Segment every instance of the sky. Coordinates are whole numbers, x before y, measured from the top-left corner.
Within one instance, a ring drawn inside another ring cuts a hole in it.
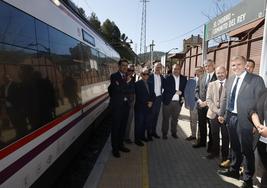
[[[146,36],[146,45],[149,46],[153,39],[155,44],[154,51],[159,51],[166,52],[173,48],[178,48],[177,52],[182,51],[183,39],[189,38],[192,35],[203,34],[202,29],[202,25],[208,22],[209,20],[207,16],[214,17],[217,11],[215,2],[216,0],[150,0],[147,4],[147,13]],[[121,32],[126,34],[127,37],[133,41],[132,48],[136,53],[140,52],[141,19],[142,15],[142,3],[138,0],[72,0],[75,4],[84,9],[87,15],[91,15],[94,11],[102,24],[107,18],[114,22],[119,28]],[[217,0],[220,2],[225,2],[225,9],[228,9],[240,2],[240,0]],[[150,51],[148,47],[146,51]]]

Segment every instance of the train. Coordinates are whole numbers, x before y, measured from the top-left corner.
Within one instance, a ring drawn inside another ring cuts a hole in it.
[[[107,90],[109,83],[109,77],[111,73],[117,70],[117,62],[120,58],[118,52],[80,15],[64,0],[0,0],[0,104],[0,188],[30,187],[56,163],[59,159],[80,137],[90,126],[94,120],[108,108],[109,98]]]

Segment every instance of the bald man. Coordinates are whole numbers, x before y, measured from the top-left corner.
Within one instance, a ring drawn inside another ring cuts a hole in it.
[[[210,83],[207,90],[207,99],[206,99],[208,107],[207,117],[210,119],[211,128],[211,132],[213,140],[212,148],[211,149],[211,153],[205,158],[209,159],[213,159],[220,156],[220,133],[221,131],[222,139],[222,146],[221,150],[222,158],[222,163],[227,160],[228,155],[229,151],[229,138],[227,128],[225,124],[226,123],[221,123],[218,121],[218,117],[220,109],[220,101],[222,94],[224,91],[224,86],[226,79],[227,72],[225,67],[224,66],[220,66],[216,68],[215,73],[217,77],[216,81]]]

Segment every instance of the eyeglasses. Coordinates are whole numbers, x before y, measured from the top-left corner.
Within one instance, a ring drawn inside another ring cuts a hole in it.
[[[127,71],[130,72],[134,72],[135,70],[128,69]]]
[[[142,73],[142,75],[147,76],[150,74],[148,73]]]

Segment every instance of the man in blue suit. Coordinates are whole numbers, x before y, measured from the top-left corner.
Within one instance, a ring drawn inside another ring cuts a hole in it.
[[[171,133],[173,137],[177,139],[178,137],[176,131],[177,133],[177,127],[178,119],[181,109],[183,102],[184,95],[184,91],[187,81],[186,77],[182,75],[181,74],[181,66],[178,64],[174,64],[173,67],[172,71],[172,75],[167,76],[165,80],[164,87],[164,91],[162,96],[163,106],[163,118],[162,129],[163,139],[167,139],[167,136],[169,128],[169,119],[171,119]]]
[[[112,116],[111,142],[112,146],[112,152],[115,158],[116,157],[120,157],[120,155],[119,151],[125,152],[129,152],[130,150],[123,145],[123,140],[125,133],[126,125],[128,117],[129,111],[129,105],[127,96],[130,91],[131,81],[131,77],[127,76],[126,72],[127,74],[128,61],[123,59],[118,62],[119,69],[118,72],[114,73],[110,76],[110,87],[109,85],[108,90],[110,97],[110,104]]]
[[[160,138],[157,133],[156,130],[157,123],[160,110],[162,101],[162,91],[163,87],[164,79],[163,75],[161,74],[162,66],[160,62],[156,62],[154,66],[154,73],[150,75],[148,80],[149,84],[151,84],[153,89],[152,90],[153,93],[156,97],[154,102],[152,106],[152,111],[151,118],[152,123],[151,136],[155,137],[156,138]]]
[[[135,85],[136,102],[135,103],[135,144],[136,144],[140,146],[144,146],[143,145],[142,141],[145,141],[152,140],[150,135],[151,125],[151,111],[153,103],[155,97],[153,92],[153,88],[150,86],[152,85],[147,82],[149,75],[148,68],[144,68],[141,73],[141,77],[142,79],[136,82]],[[146,138],[145,132],[147,132],[147,136]]]
[[[196,67],[195,70],[195,77],[193,78],[188,80],[186,86],[184,93],[185,99],[185,108],[189,109],[190,113],[190,122],[191,134],[190,136],[185,139],[189,141],[191,140],[195,140],[197,136],[196,129],[197,129],[198,115],[197,107],[197,103],[195,99],[195,90],[198,79],[203,75],[204,71],[202,67]]]

